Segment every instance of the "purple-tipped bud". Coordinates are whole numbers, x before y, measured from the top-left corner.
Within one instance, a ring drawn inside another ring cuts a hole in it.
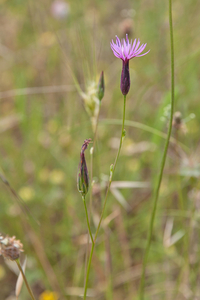
[[[91,139],[86,139],[83,144],[81,150],[80,156],[79,171],[78,169],[77,184],[78,190],[84,197],[87,193],[89,188],[89,177],[86,162],[84,152],[87,148],[89,144],[91,141]]]
[[[129,91],[130,87],[130,82],[129,65],[129,60],[124,60],[123,59],[122,64],[121,80],[120,87],[123,95],[127,95]]]
[[[102,70],[100,77],[97,90],[97,96],[99,100],[100,101],[101,101],[104,95],[105,86],[104,85],[104,74]]]

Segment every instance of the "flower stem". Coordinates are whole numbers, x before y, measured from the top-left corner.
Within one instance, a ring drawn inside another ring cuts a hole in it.
[[[89,259],[87,269],[86,277],[85,281],[84,294],[84,300],[86,299],[88,283],[89,274],[90,268],[92,257],[93,252],[94,248],[94,242],[91,231],[90,224],[88,216],[87,208],[85,200],[85,196],[82,196],[82,198],[84,205],[86,216],[88,229],[92,244],[92,246]]]
[[[15,260],[22,275],[28,291],[32,299],[33,300],[35,300],[35,298],[31,289],[29,285],[23,270],[20,263],[19,259],[17,259]]]
[[[101,105],[101,101],[100,101],[98,114],[96,119],[96,123],[93,140],[93,149],[91,153],[90,167],[91,185],[90,196],[89,207],[89,211],[88,216],[89,214],[88,220],[89,218],[89,225],[90,223],[92,209],[92,205],[93,189],[93,170],[94,154],[97,138],[97,133],[99,117]],[[88,237],[86,250],[85,263],[85,273],[84,280],[86,280],[87,268],[88,257],[89,249],[89,234]],[[85,286],[85,281],[84,284]]]
[[[113,176],[116,166],[120,153],[123,141],[124,133],[125,114],[126,100],[126,95],[124,95],[124,101],[123,112],[122,129],[121,134],[120,143],[113,167],[112,171],[112,175],[110,176],[109,183],[106,193],[105,197],[102,211],[101,215],[97,228],[94,239],[92,245],[88,263],[87,270],[85,285],[84,292],[84,300],[86,299],[88,283],[90,270],[93,253],[94,247],[98,233],[100,228],[104,213],[108,196],[110,189],[111,184]]]
[[[86,216],[87,223],[88,229],[90,236],[92,244],[94,244],[94,242],[91,231],[89,220],[88,215],[87,208],[85,200],[85,196],[82,195],[82,198],[84,205]]]
[[[92,194],[93,188],[93,169],[94,155],[95,149],[97,138],[97,133],[99,117],[101,105],[101,103],[100,101],[99,108],[99,109],[96,121],[96,125],[94,133],[93,144],[93,150],[91,154],[91,169],[90,173],[92,186],[91,185],[90,199],[89,218],[89,222],[90,220],[92,208],[92,200],[93,192]]]
[[[87,295],[88,282],[90,270],[91,263],[93,254],[94,247],[95,243],[93,241],[91,248],[91,250],[88,262],[87,271],[84,290],[84,295],[83,299],[85,300]]]
[[[169,0],[169,18],[170,34],[170,38],[171,60],[171,109],[169,125],[164,151],[161,163],[160,171],[159,175],[154,199],[152,212],[151,216],[149,229],[147,243],[144,255],[142,268],[142,272],[140,286],[139,299],[142,300],[144,299],[145,273],[145,271],[152,239],[153,229],[155,218],[158,200],[160,188],[162,180],[165,163],[166,162],[167,152],[169,144],[172,128],[173,115],[174,109],[174,52],[173,31],[172,10],[172,0]]]
[[[120,144],[118,150],[115,160],[114,164],[113,165],[112,175],[110,176],[109,183],[106,193],[106,195],[104,201],[103,207],[100,219],[96,232],[95,236],[94,241],[95,242],[100,228],[104,213],[106,205],[108,195],[110,190],[110,185],[111,187],[112,180],[116,166],[120,153],[123,141],[124,133],[125,114],[126,100],[126,95],[124,95],[124,100],[123,113],[122,128],[120,140]]]

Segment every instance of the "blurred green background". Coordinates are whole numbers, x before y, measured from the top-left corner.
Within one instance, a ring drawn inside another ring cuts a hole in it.
[[[152,196],[160,165],[169,120],[170,86],[170,54],[168,12],[168,2],[155,0],[122,1],[116,0],[94,0],[66,1],[0,0],[0,7],[0,160],[1,173],[23,200],[30,213],[25,213],[8,187],[1,181],[0,231],[4,235],[15,236],[24,244],[24,253],[27,257],[26,274],[37,300],[55,300],[57,296],[46,291],[57,292],[62,300],[65,293],[67,299],[79,299],[83,291],[87,242],[87,226],[83,203],[77,190],[76,181],[81,146],[86,138],[93,138],[91,121],[84,107],[80,91],[86,92],[89,83],[98,81],[102,69],[105,77],[105,95],[103,99],[99,117],[97,150],[94,156],[94,173],[95,181],[91,220],[92,232],[94,232],[100,215],[110,164],[114,162],[120,135],[123,104],[123,97],[120,90],[121,61],[114,56],[110,48],[110,42],[117,36],[124,38],[127,32],[132,39],[138,38],[147,45],[146,50],[152,49],[147,56],[130,60],[131,88],[127,97],[126,120],[126,135],[114,178],[114,186],[109,196],[103,224],[95,248],[89,282],[91,299],[137,299],[143,257],[152,205]],[[160,195],[152,244],[147,268],[145,300],[154,299],[200,299],[199,283],[200,251],[199,239],[200,221],[200,178],[199,137],[200,114],[199,97],[200,63],[200,3],[196,0],[173,1],[173,20],[174,24],[176,101],[175,110],[181,113],[180,121],[174,120],[173,141],[170,145]],[[17,277],[1,256],[0,275],[1,299],[15,299],[14,293]],[[30,299],[24,285],[19,300]],[[90,151],[86,150],[86,158],[90,169]],[[39,227],[34,218],[40,222]]]

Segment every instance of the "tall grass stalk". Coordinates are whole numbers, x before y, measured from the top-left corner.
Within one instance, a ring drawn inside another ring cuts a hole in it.
[[[88,282],[89,278],[91,264],[94,248],[97,237],[102,221],[105,210],[106,205],[108,196],[110,189],[110,185],[111,187],[112,180],[116,166],[121,150],[122,145],[124,136],[125,135],[124,132],[125,116],[126,100],[126,95],[124,95],[123,115],[122,122],[122,128],[121,133],[120,142],[117,154],[113,165],[111,169],[108,187],[106,193],[105,197],[102,211],[101,215],[93,241],[91,248],[91,250],[88,262],[86,277],[85,282],[84,293],[84,297],[83,299],[85,300],[87,295]],[[89,231],[89,226],[88,229]]]
[[[158,178],[157,187],[156,185],[155,195],[153,203],[152,213],[150,219],[150,223],[147,241],[147,244],[145,250],[143,261],[141,278],[139,295],[139,299],[142,300],[144,299],[145,276],[145,271],[148,259],[151,243],[152,237],[155,218],[157,206],[159,195],[160,188],[162,180],[164,168],[166,160],[168,147],[169,145],[172,128],[173,115],[174,111],[174,85],[175,87],[174,80],[174,52],[173,31],[172,9],[172,0],[169,0],[169,15],[170,37],[170,41],[171,63],[171,109],[169,125],[164,151],[161,163],[160,170]]]

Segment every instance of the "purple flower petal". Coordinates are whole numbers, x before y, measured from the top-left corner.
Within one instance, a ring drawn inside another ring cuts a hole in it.
[[[147,44],[142,44],[140,48],[135,52],[135,54],[139,54],[145,49],[146,45]]]
[[[147,44],[144,44],[140,45],[140,40],[138,39],[139,40],[135,39],[133,42],[132,39],[129,43],[128,35],[126,33],[126,37],[120,41],[120,40],[117,35],[116,38],[116,43],[114,43],[113,39],[110,45],[114,55],[118,58],[123,59],[121,60],[125,61],[129,60],[135,57],[138,57],[146,55],[149,51],[143,54],[141,54],[142,52],[145,48]]]
[[[137,39],[135,39],[133,43],[132,47],[130,51],[130,53],[133,52]]]
[[[136,52],[140,44],[140,41],[139,38],[136,46],[134,50],[134,54]]]
[[[149,49],[146,53],[139,55],[136,56],[139,57],[140,57],[145,55],[149,53],[150,51]]]

